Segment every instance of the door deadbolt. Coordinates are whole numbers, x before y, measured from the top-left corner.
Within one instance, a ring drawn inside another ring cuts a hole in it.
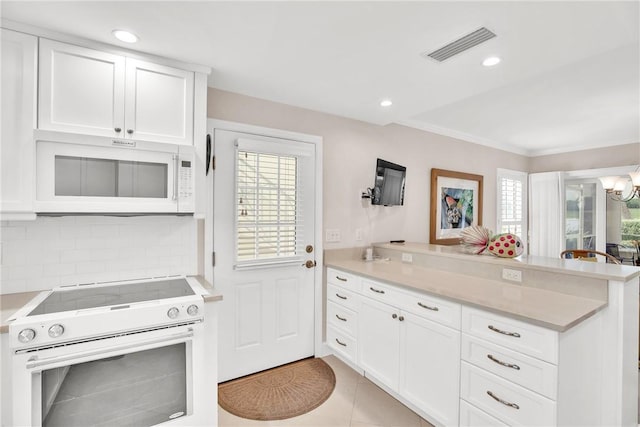
[[[307,245],[305,249],[307,253],[312,253],[314,249],[312,245]]]

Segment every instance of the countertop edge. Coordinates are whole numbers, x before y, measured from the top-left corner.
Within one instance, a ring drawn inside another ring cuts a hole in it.
[[[188,276],[195,279],[207,292],[207,294],[202,294],[203,299],[205,303],[215,302],[223,300],[223,295],[219,292],[202,276],[197,275],[195,276]]]

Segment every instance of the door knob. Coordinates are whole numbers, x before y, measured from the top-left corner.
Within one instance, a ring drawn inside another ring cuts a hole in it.
[[[308,260],[301,266],[304,266],[309,269],[315,267],[317,265],[315,260]]]

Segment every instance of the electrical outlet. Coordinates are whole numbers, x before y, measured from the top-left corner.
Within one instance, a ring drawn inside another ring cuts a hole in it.
[[[502,271],[502,279],[517,282],[522,282],[522,271],[519,270],[509,269],[504,268]]]
[[[362,241],[363,239],[363,232],[362,228],[357,228],[355,231],[355,240],[358,241]]]
[[[341,240],[341,234],[340,229],[327,229],[325,232],[325,241],[329,243],[333,243],[340,242]]]
[[[408,263],[412,263],[412,254],[408,253],[402,253],[402,262]]]

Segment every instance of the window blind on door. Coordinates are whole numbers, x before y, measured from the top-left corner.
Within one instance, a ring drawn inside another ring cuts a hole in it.
[[[249,141],[238,139],[236,154],[236,267],[243,267],[297,262],[302,259],[303,249],[303,226],[304,216],[302,199],[304,195],[299,172],[300,164],[300,156],[305,154],[294,147],[270,147],[272,152],[260,152],[260,146]]]

